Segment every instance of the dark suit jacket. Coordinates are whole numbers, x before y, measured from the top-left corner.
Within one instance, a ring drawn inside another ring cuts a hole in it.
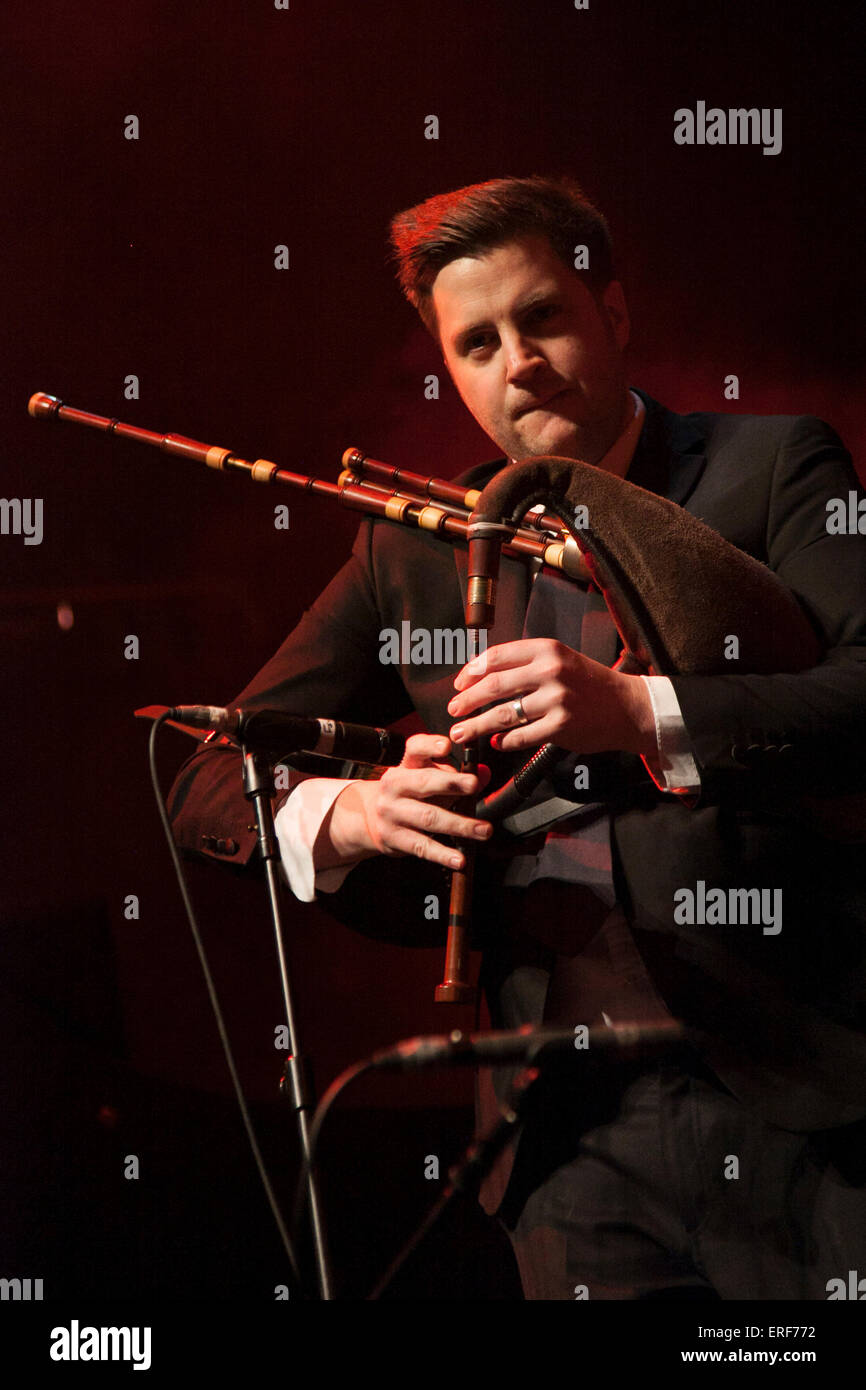
[[[768,1120],[794,1130],[846,1124],[866,1112],[866,910],[861,849],[816,831],[816,823],[831,822],[841,796],[863,793],[866,774],[866,536],[828,536],[825,502],[858,486],[848,455],[830,427],[813,418],[671,413],[644,394],[647,416],[628,479],[679,503],[771,569],[794,591],[828,646],[821,665],[799,674],[674,677],[673,682],[701,775],[702,791],[696,806],[657,791],[637,757],[613,754],[593,759],[592,786],[610,801],[616,887],[651,976],[672,1012],[701,1029],[703,1053],[724,1083]],[[407,619],[416,627],[462,628],[467,552],[393,523],[364,520],[350,559],[235,703],[384,725],[416,709],[430,732],[447,732],[452,722],[446,711],[456,667],[382,665],[380,632]],[[501,862],[495,846],[481,853],[481,891],[476,892],[494,1025],[509,1026],[533,1017],[585,1022],[568,1011],[568,989],[547,989],[553,975],[588,946],[577,921],[536,953],[502,940],[503,906],[515,921],[513,890],[500,894]],[[213,746],[198,751],[182,768],[173,788],[171,808],[177,841],[185,850],[227,862],[214,843],[228,844],[232,864],[246,865],[255,851],[234,752]],[[321,898],[334,914],[377,937],[387,936],[380,905],[387,899],[392,923],[418,922],[425,893],[448,893],[445,873],[409,859],[370,859],[355,867],[338,893]],[[700,881],[711,887],[783,889],[783,931],[766,936],[759,926],[676,926],[673,894]],[[530,577],[523,564],[504,557],[491,645],[521,637]],[[467,486],[480,486],[503,464],[501,459],[465,473]],[[515,760],[490,755],[495,777],[503,778]],[[556,789],[566,797],[572,784],[568,759]]]

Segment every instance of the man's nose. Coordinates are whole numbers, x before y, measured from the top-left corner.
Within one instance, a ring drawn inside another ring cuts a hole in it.
[[[544,359],[536,343],[521,336],[516,336],[506,343],[506,378],[509,383],[521,384],[530,379],[544,364]]]

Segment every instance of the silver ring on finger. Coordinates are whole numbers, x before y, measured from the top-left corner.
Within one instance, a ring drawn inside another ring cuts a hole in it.
[[[530,721],[525,712],[523,705],[522,698],[518,697],[517,699],[511,702],[511,707],[514,711],[519,725],[527,725]]]

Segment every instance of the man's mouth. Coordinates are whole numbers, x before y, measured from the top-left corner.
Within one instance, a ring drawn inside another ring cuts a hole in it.
[[[561,388],[561,389],[542,399],[521,407],[514,413],[513,418],[516,420],[535,410],[544,409],[565,394],[567,388]]]

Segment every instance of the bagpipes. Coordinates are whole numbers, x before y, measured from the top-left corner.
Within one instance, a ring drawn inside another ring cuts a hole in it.
[[[223,472],[245,474],[258,483],[280,483],[333,499],[378,518],[427,530],[452,543],[469,543],[469,576],[465,615],[469,659],[480,651],[494,617],[496,582],[502,553],[536,560],[571,579],[593,583],[601,592],[624,645],[617,669],[636,674],[711,675],[730,672],[725,639],[736,633],[739,644],[738,672],[750,674],[796,672],[814,666],[823,656],[822,642],[794,595],[767,567],[743,552],[677,504],[586,463],[544,456],[506,466],[480,491],[393,468],[350,448],[343,456],[343,470],[336,484],[286,470],[267,460],[247,461],[228,450],[174,434],[164,435],[67,406],[54,397],[37,392],[27,407],[34,419],[67,421],[150,446]],[[463,869],[452,872],[445,978],[436,991],[437,1001],[468,1002],[474,995],[467,976],[474,846],[466,844]],[[476,814],[497,820],[530,794],[563,751],[548,743],[536,752],[505,787],[483,799]],[[475,743],[461,747],[462,771],[476,771],[479,749]]]

